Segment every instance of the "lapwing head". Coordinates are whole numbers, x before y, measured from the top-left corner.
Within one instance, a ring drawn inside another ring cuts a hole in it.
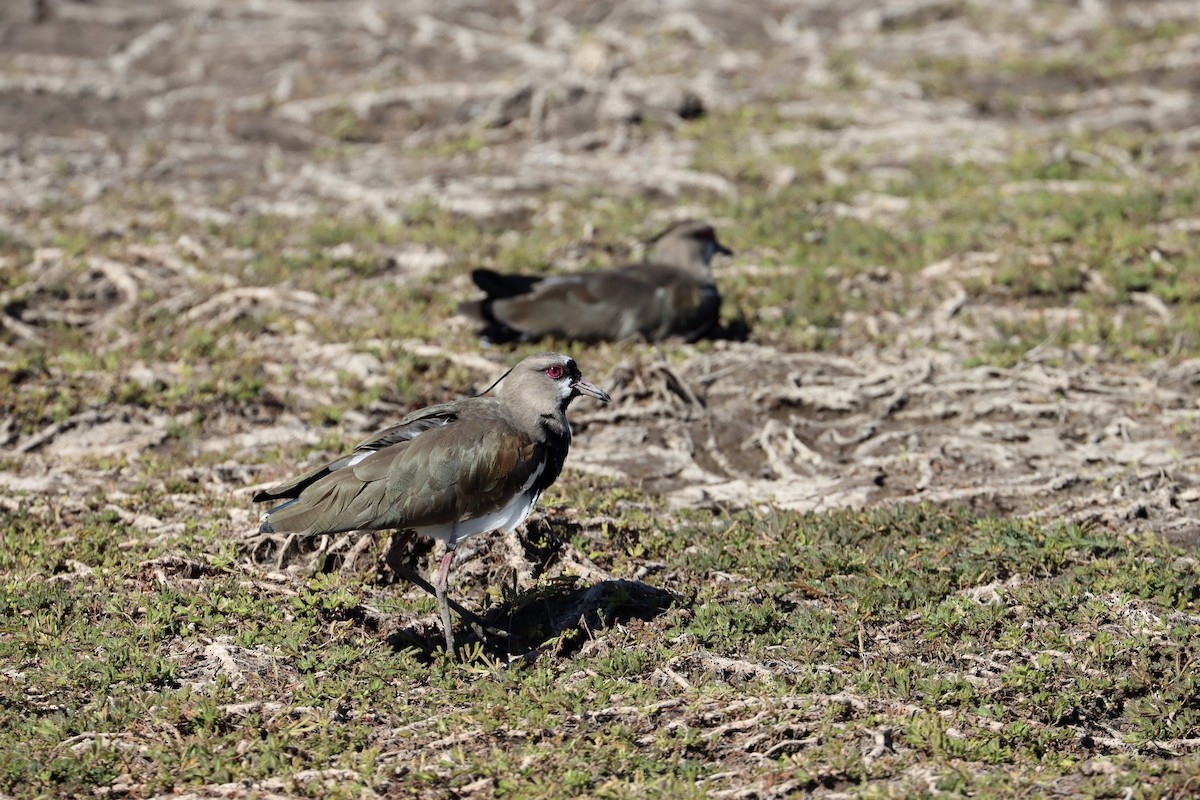
[[[540,415],[563,411],[575,397],[585,395],[607,403],[611,399],[608,394],[585,379],[574,359],[559,353],[547,352],[529,356],[520,362],[498,381],[497,397],[512,407],[529,409]]]
[[[685,220],[672,225],[651,241],[652,247],[647,261],[685,268],[701,267],[708,269],[715,254],[733,255],[733,251],[726,247],[717,240],[714,228],[706,222],[695,220]]]

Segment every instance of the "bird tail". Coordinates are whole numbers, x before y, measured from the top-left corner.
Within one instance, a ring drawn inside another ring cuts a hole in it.
[[[366,510],[377,511],[373,503],[373,497],[367,490],[367,484],[354,479],[352,470],[344,470],[298,496],[269,510],[260,519],[260,533],[295,533],[303,536],[343,532],[362,528],[358,521]]]
[[[496,344],[505,344],[521,339],[523,335],[496,316],[493,305],[498,300],[505,300],[528,293],[543,279],[539,277],[519,275],[506,275],[487,269],[480,268],[472,271],[471,275],[475,284],[486,293],[486,297],[480,300],[465,301],[459,304],[458,311],[462,315],[486,324],[479,334],[487,341]]]
[[[513,298],[531,292],[543,278],[537,276],[517,275],[507,275],[483,268],[479,268],[472,271],[471,276],[475,284],[487,294],[489,300]]]
[[[298,502],[299,498],[294,498],[286,502],[279,505],[262,514],[260,518],[260,525],[259,532],[264,533],[287,532],[291,529],[286,524],[279,526],[280,520],[278,517],[273,523],[272,516],[281,511]],[[281,514],[280,517],[286,517],[286,514]]]

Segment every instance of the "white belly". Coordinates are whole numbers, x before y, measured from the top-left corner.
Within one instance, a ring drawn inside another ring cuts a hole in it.
[[[452,523],[428,526],[413,529],[420,535],[442,541],[452,546],[473,535],[493,531],[511,531],[523,523],[532,510],[538,498],[537,494],[526,491],[518,494],[504,507],[488,514],[471,519]]]

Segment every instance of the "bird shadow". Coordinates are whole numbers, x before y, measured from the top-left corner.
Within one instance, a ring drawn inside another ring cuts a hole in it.
[[[459,652],[478,646],[487,655],[504,660],[550,652],[562,656],[573,654],[603,629],[636,619],[648,622],[683,601],[667,591],[639,581],[607,578],[582,586],[579,575],[544,576],[530,589],[504,586],[502,600],[481,613],[453,614],[455,643]],[[357,537],[303,537],[268,534],[249,537],[241,544],[241,558],[258,567],[279,570],[295,570],[303,574],[334,574],[357,570],[360,557],[369,551],[375,536],[368,534]],[[424,662],[432,662],[445,645],[444,631],[435,619],[392,629],[385,634],[387,643],[396,651],[408,651]],[[562,538],[553,538],[559,545],[540,548],[530,541],[521,540],[525,558],[540,565],[540,573],[562,546]],[[387,631],[389,626],[380,616],[361,608],[338,613],[375,631]],[[413,539],[404,544],[403,563],[432,550],[432,542]],[[379,566],[387,582],[405,583],[405,578]]]
[[[650,621],[680,602],[671,592],[638,581],[619,579],[603,580],[587,586],[578,586],[575,578],[563,577],[509,598],[485,612],[480,620],[486,627],[482,639],[467,620],[456,620],[455,639],[459,651],[478,642],[486,654],[507,660],[515,656],[531,656],[550,651],[560,656],[571,655],[602,629],[634,620]],[[410,651],[431,661],[444,644],[444,636],[439,624],[411,625],[388,635],[388,644],[398,651]]]

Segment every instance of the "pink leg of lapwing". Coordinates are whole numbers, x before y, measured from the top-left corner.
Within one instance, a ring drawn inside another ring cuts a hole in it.
[[[442,557],[440,567],[434,585],[448,652],[454,657],[455,649],[449,605],[447,598],[447,594],[449,571],[455,555],[455,548],[451,544],[446,550]]]
[[[385,555],[385,561],[396,576],[412,583],[433,596],[438,597],[437,589],[407,565],[401,557],[401,553],[406,543],[415,535],[410,531],[406,531],[394,536],[392,544]],[[446,602],[450,609],[467,622],[480,640],[484,640],[487,633],[502,637],[507,636],[506,631],[490,628],[477,616],[447,596]],[[445,574],[448,582],[448,566]]]

